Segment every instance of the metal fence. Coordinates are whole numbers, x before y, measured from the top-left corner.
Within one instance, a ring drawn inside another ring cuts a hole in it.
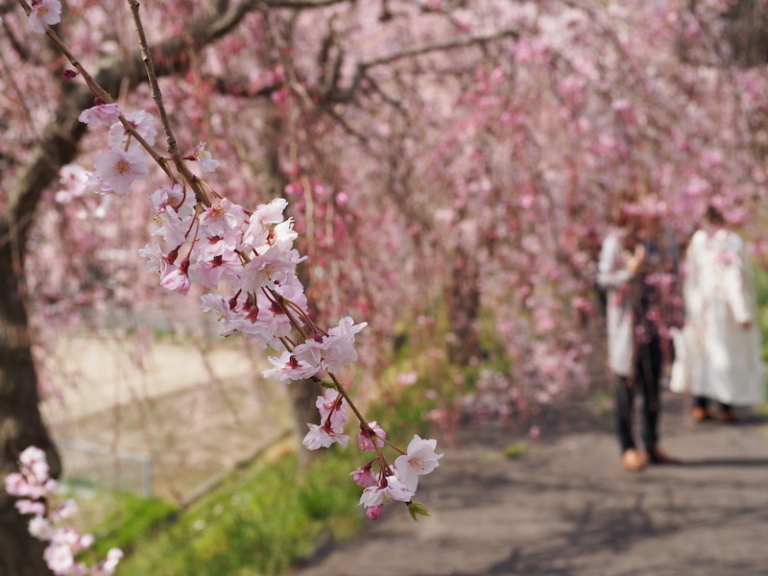
[[[115,450],[108,446],[86,441],[63,439],[58,439],[57,443],[64,465],[64,481],[74,484],[88,485],[109,490],[132,493],[145,497],[152,496],[152,457],[148,454],[125,450]]]

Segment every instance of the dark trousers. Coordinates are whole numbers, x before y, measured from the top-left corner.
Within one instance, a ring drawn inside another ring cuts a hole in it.
[[[634,374],[633,378],[619,377],[616,387],[616,425],[619,442],[622,452],[636,448],[633,429],[634,399],[638,391],[643,396],[642,419],[642,439],[646,450],[653,451],[658,443],[658,430],[660,410],[660,382],[662,359],[662,353],[659,338],[652,338],[649,342],[638,345]]]

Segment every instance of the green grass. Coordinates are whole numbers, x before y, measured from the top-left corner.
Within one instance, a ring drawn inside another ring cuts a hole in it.
[[[159,499],[151,498],[142,498],[128,494],[114,494],[110,497],[115,500],[112,504],[110,514],[97,528],[94,533],[96,540],[93,550],[103,557],[111,547],[116,547],[123,549],[128,549],[136,538],[136,535],[146,533],[171,516],[177,511],[177,507]]]
[[[334,448],[321,455],[307,472],[301,470],[293,453],[263,460],[233,475],[229,481],[192,508],[180,514],[177,522],[156,534],[149,533],[135,542],[134,551],[119,569],[120,576],[151,574],[155,576],[190,575],[202,576],[247,575],[279,575],[295,561],[311,555],[319,538],[345,539],[355,532],[362,518],[356,506],[360,491],[346,475],[357,465],[353,460],[356,451]]]
[[[528,443],[521,441],[511,444],[506,446],[504,450],[504,455],[509,459],[519,459],[523,458],[528,455],[529,450]]]
[[[351,471],[366,462],[369,456],[356,449],[354,436],[347,450],[337,446],[317,453],[308,470],[302,469],[290,448],[292,444],[279,446],[252,464],[235,472],[220,486],[189,509],[177,512],[168,507],[163,514],[173,521],[157,524],[163,517],[153,502],[143,511],[139,502],[128,502],[121,512],[121,519],[109,518],[97,532],[101,551],[117,545],[130,551],[118,569],[117,576],[276,576],[285,573],[293,564],[312,555],[320,544],[330,541],[343,541],[352,537],[366,520],[358,502],[361,490],[348,476]],[[365,412],[370,420],[377,420],[389,429],[391,439],[404,448],[413,434],[428,435],[429,426],[423,415],[435,403],[426,399],[425,386],[433,389],[441,386],[442,376],[428,372],[431,381],[404,388],[391,384],[398,371],[394,369],[383,376],[382,395]]]

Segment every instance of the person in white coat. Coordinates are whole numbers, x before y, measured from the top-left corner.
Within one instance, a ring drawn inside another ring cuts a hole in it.
[[[598,264],[597,283],[607,291],[607,326],[609,367],[616,376],[615,405],[616,429],[621,451],[621,464],[627,471],[639,471],[647,462],[661,464],[680,462],[660,449],[658,432],[661,407],[662,336],[659,324],[661,302],[660,292],[650,279],[659,273],[668,260],[662,252],[655,236],[658,232],[658,216],[628,212],[625,207],[619,218],[619,225],[608,234],[603,243]],[[645,451],[639,452],[634,438],[633,427],[634,399],[638,390],[643,397],[642,424],[642,435]]]
[[[690,391],[694,399],[692,418],[698,422],[716,417],[710,409],[710,399],[720,404],[718,418],[726,423],[735,421],[734,406],[746,406],[764,403],[766,395],[761,354],[761,336],[757,324],[756,300],[752,271],[746,256],[744,243],[738,234],[729,229],[721,211],[715,205],[709,205],[706,215],[706,225],[693,234],[686,255],[684,289],[686,323],[677,340],[679,349],[671,375],[670,388],[676,392]]]

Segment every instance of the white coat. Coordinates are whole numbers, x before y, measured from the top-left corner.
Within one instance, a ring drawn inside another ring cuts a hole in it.
[[[676,339],[676,359],[672,370],[670,388],[677,392],[689,391],[695,396],[703,396],[730,405],[753,405],[765,402],[765,388],[761,355],[761,340],[757,317],[753,278],[742,239],[735,233],[722,228],[712,233],[700,230],[693,235],[686,255],[684,293],[686,312],[686,324]],[[750,328],[743,328],[742,323],[751,323]]]
[[[623,245],[626,232],[621,229],[615,229],[608,234],[603,242],[597,270],[597,284],[607,291],[607,327],[609,368],[617,375],[628,377],[633,373],[633,355],[634,351],[633,334],[633,316],[631,302],[629,296],[629,285],[632,275],[627,265]]]

